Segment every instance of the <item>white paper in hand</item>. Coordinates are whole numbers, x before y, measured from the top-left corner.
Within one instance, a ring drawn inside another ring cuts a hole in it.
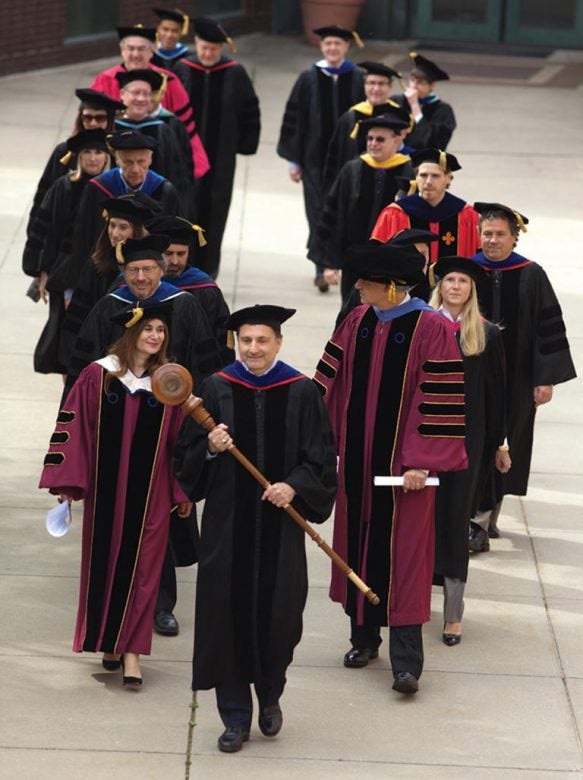
[[[49,510],[46,516],[45,523],[46,528],[49,534],[54,537],[62,537],[68,532],[72,521],[72,516],[70,504],[66,501]]]

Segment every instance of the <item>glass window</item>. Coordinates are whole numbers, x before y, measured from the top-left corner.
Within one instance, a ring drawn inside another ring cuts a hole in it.
[[[520,7],[519,25],[522,27],[570,29],[574,26],[576,19],[576,0],[541,0],[521,0]]]
[[[119,0],[101,0],[97,3],[84,0],[66,0],[66,38],[73,38],[83,36],[92,36],[114,32],[118,23],[119,5]]]
[[[432,7],[432,21],[437,22],[448,22],[478,24],[487,22],[488,0],[433,0]]]

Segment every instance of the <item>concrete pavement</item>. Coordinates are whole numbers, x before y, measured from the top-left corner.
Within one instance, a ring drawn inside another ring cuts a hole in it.
[[[200,693],[193,749],[192,778],[413,778],[540,779],[583,774],[583,529],[583,419],[580,379],[557,388],[552,404],[540,410],[529,496],[505,501],[501,525],[504,537],[471,561],[462,644],[450,649],[441,643],[441,594],[435,590],[432,622],[425,627],[426,664],[419,695],[407,701],[390,691],[386,641],[379,660],[364,670],[346,670],[340,661],[348,645],[348,624],[339,607],[328,600],[329,562],[308,539],[310,590],[303,638],[290,671],[283,706],[285,722],[281,736],[268,742],[255,726],[250,741],[236,757],[218,754],[215,741],[221,730],[212,693]],[[3,315],[1,408],[0,577],[3,629],[0,638],[0,769],[1,780],[156,780],[183,777],[190,695],[189,686],[196,568],[181,570],[177,611],[182,631],[176,639],[154,637],[152,657],[143,660],[144,689],[135,696],[122,689],[119,675],[103,673],[96,658],[70,652],[77,596],[81,510],[75,507],[72,532],[61,540],[48,537],[42,520],[53,499],[35,488],[62,390],[59,378],[33,374],[32,353],[47,311],[23,296],[28,282],[19,269],[26,219],[38,176],[53,146],[68,135],[76,108],[75,88],[88,85],[95,73],[111,63],[106,60],[0,79],[4,108],[0,134],[0,304]],[[442,65],[449,56],[460,79],[440,86],[440,94],[454,105],[459,124],[451,146],[464,168],[455,177],[454,192],[469,200],[502,200],[529,216],[531,223],[517,250],[545,265],[564,309],[571,345],[581,375],[583,344],[583,268],[580,245],[583,168],[583,104],[580,84],[552,89],[568,60],[580,61],[580,53],[556,53],[546,60],[484,57],[443,52],[434,56]],[[238,40],[239,58],[254,74],[263,114],[262,142],[256,157],[240,159],[219,281],[232,308],[265,301],[297,306],[298,313],[285,329],[284,358],[311,375],[332,327],[339,301],[337,290],[323,296],[312,285],[312,265],[304,259],[306,230],[301,194],[274,151],[284,103],[296,73],[314,59],[314,51],[292,39],[255,35]],[[369,47],[362,56],[402,64],[406,44]],[[464,62],[475,76],[464,78]]]

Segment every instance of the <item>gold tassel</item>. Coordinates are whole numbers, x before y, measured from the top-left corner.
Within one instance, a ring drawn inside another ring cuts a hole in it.
[[[102,218],[107,221],[109,218],[109,213],[107,209],[103,209],[102,214]]]
[[[364,44],[362,40],[357,31],[352,31],[352,35],[356,45],[360,48],[364,48]]]
[[[69,151],[59,159],[60,164],[67,166],[70,161],[73,154],[71,151]]]
[[[125,324],[125,328],[131,328],[140,321],[143,316],[144,312],[143,307],[142,309],[139,305],[132,309],[132,313],[133,315],[129,321]]]
[[[180,9],[175,9],[178,13],[182,14],[183,18],[183,22],[181,30],[181,36],[188,36],[190,19],[188,14],[187,14]]]
[[[392,279],[388,286],[387,293],[387,299],[389,303],[396,303],[396,284]]]
[[[159,73],[162,77],[162,83],[158,91],[152,93],[152,99],[157,105],[161,101],[166,91],[168,79],[168,75],[165,73]]]
[[[521,215],[516,211],[513,211],[513,215],[514,214],[519,227],[520,231],[526,233],[527,231],[526,225],[525,225]]]
[[[359,132],[360,125],[360,121],[358,121],[354,126],[349,136],[351,140],[356,140],[357,137]]]
[[[436,280],[434,270],[434,263],[430,262],[427,276],[430,287],[433,288],[436,286]]]
[[[198,237],[198,241],[199,247],[203,247],[207,245],[207,242],[203,234],[205,230],[198,225],[192,223],[192,230],[197,231]]]
[[[409,181],[409,187],[407,191],[407,196],[414,195],[417,191],[417,183],[415,179],[413,179]]]
[[[226,334],[226,345],[228,349],[232,349],[232,351],[235,347],[235,340],[234,333],[232,330],[228,330]]]
[[[446,172],[447,168],[447,156],[445,151],[439,150],[439,166],[443,172]]]
[[[238,53],[236,48],[233,40],[231,36],[226,36],[226,42],[229,46],[232,53],[234,54]]]
[[[125,244],[125,240],[122,240],[116,245],[115,250],[115,256],[116,260],[119,265],[125,265],[125,258],[123,254],[123,245]]]

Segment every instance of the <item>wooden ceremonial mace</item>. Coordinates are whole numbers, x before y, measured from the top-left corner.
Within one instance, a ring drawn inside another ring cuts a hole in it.
[[[189,371],[179,364],[167,363],[156,370],[152,376],[152,387],[154,395],[161,403],[169,405],[181,405],[184,415],[192,417],[199,425],[209,432],[217,428],[217,423],[204,407],[202,399],[192,395],[193,381]],[[373,605],[379,605],[380,599],[368,586],[322,538],[292,505],[288,504],[282,507],[292,518],[330,558],[334,563]],[[228,450],[264,489],[270,486],[269,482],[253,463],[247,459],[235,445],[231,444]]]

